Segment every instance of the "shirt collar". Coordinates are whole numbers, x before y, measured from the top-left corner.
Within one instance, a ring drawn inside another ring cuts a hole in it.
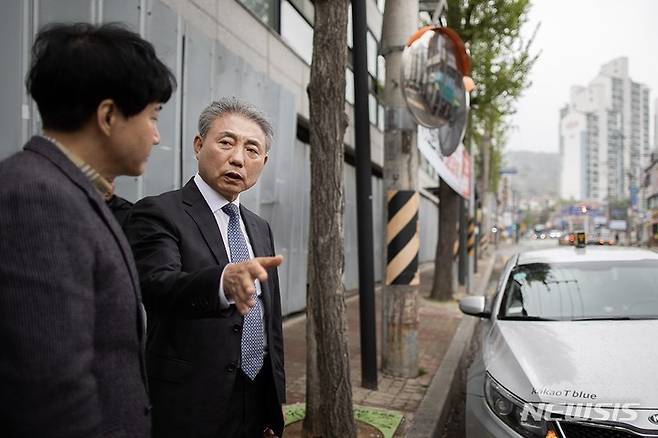
[[[198,172],[194,177],[194,181],[202,195],[204,199],[210,208],[213,213],[220,209],[225,205],[229,203],[224,197],[205,182]],[[240,195],[232,202],[232,203],[239,207],[240,205],[239,199]]]
[[[88,164],[68,149],[60,142],[56,139],[48,136],[42,136],[47,140],[56,145],[61,152],[72,162],[77,166],[80,170],[92,183],[95,188],[105,201],[109,201],[113,197],[114,187],[112,183],[110,182]]]

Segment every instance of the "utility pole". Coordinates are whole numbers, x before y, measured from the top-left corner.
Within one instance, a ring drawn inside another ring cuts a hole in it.
[[[401,89],[401,62],[402,52],[408,39],[417,29],[419,5],[417,0],[387,2],[384,14],[381,44],[381,51],[386,61],[386,80],[384,94],[386,113],[384,168],[384,185],[387,203],[385,242],[387,257],[386,276],[382,294],[382,367],[384,372],[395,376],[414,377],[418,375],[418,287],[419,283],[418,260],[419,241],[418,222],[419,195],[418,190],[418,170],[417,127],[406,105]]]

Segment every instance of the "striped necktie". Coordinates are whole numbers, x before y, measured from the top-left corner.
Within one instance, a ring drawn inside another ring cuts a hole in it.
[[[263,316],[263,307],[260,299],[255,297],[256,305],[250,309],[244,317],[241,341],[241,367],[243,371],[250,379],[254,380],[263,365],[264,339]],[[239,208],[234,204],[228,203],[221,209],[229,216],[228,233],[228,240],[232,263],[238,263],[250,259],[247,243],[240,227]]]

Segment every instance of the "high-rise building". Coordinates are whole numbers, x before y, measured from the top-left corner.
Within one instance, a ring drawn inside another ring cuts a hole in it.
[[[653,129],[654,135],[654,149],[658,151],[658,99],[655,99],[654,102],[654,131]]]
[[[568,199],[603,201],[629,198],[634,205],[637,201],[637,193],[643,170],[649,163],[651,149],[649,139],[649,100],[650,88],[631,79],[628,72],[628,57],[617,58],[602,66],[599,74],[586,86],[573,86],[571,90],[570,103],[560,110],[560,141],[562,160],[561,196]]]

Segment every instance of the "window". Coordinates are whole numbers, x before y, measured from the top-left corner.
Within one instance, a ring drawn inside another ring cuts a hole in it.
[[[367,33],[367,57],[368,71],[373,77],[377,77],[377,42],[375,38],[369,30]]]
[[[385,127],[384,121],[385,119],[385,113],[383,105],[378,105],[378,121],[377,125],[379,130],[384,131]]]
[[[291,48],[309,64],[311,63],[313,46],[313,28],[295,8],[287,1],[281,1],[281,37],[289,44]]]
[[[658,317],[658,294],[653,286],[658,279],[657,261],[647,259],[634,261],[598,261],[569,263],[536,263],[517,266],[511,273],[506,287],[499,319],[538,320],[542,319],[561,320],[626,318],[633,319],[654,318]]]
[[[377,81],[380,87],[383,89],[385,82],[385,58],[381,55],[380,54],[377,58]]]
[[[352,29],[353,25],[352,12],[352,8],[351,1],[348,8],[348,14],[347,35],[347,44],[350,49],[353,47],[353,33]]]
[[[305,19],[311,26],[314,26],[314,6],[311,0],[288,0]]]
[[[267,25],[275,30],[278,24],[277,21],[277,6],[280,0],[237,0],[242,4]]]
[[[355,102],[354,76],[353,72],[348,67],[346,70],[346,90],[345,97],[348,102],[353,105]]]
[[[377,101],[376,97],[372,94],[369,94],[369,99],[368,103],[369,109],[369,120],[371,124],[376,125],[377,125],[377,114],[378,112]]]

